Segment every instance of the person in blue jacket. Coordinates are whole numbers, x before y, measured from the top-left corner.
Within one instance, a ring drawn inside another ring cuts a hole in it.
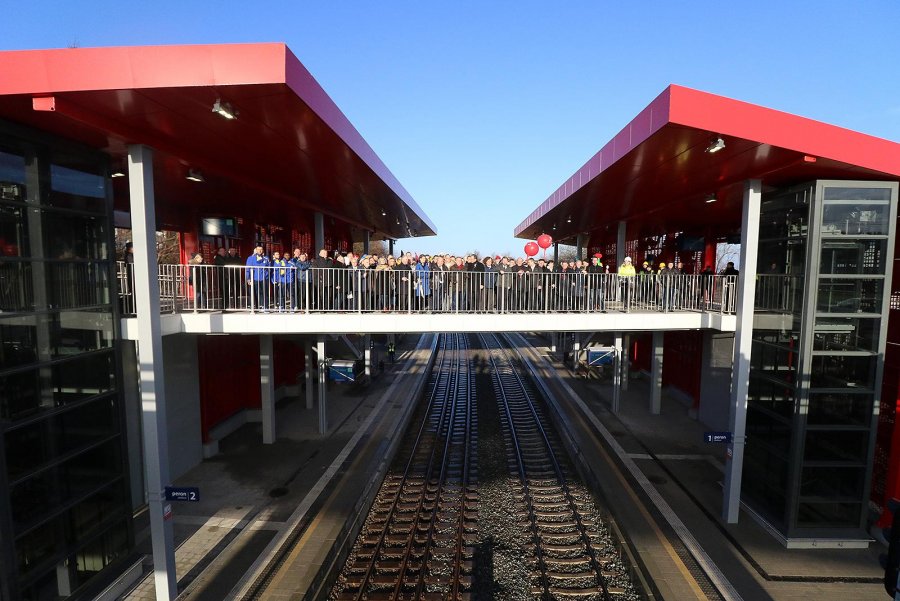
[[[429,301],[431,293],[430,282],[431,269],[426,255],[421,255],[415,266],[415,293],[418,311],[424,310],[429,308]]]
[[[257,245],[254,250],[253,254],[247,258],[246,263],[245,278],[250,291],[249,297],[252,311],[258,311],[267,312],[268,306],[268,291],[270,276],[270,259],[264,255],[262,245]]]
[[[290,262],[294,268],[294,282],[292,296],[292,310],[307,310],[308,295],[309,293],[307,289],[310,264],[307,255],[298,248],[294,249],[293,256]]]
[[[275,307],[277,311],[282,312],[285,310],[286,300],[290,303],[290,289],[292,288],[294,276],[294,268],[289,260],[281,257],[281,252],[273,252],[271,281],[273,286]]]

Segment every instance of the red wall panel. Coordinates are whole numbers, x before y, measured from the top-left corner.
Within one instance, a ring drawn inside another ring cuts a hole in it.
[[[259,338],[255,336],[198,336],[198,354],[202,434],[204,442],[208,442],[208,433],[211,428],[239,411],[249,408],[259,408],[261,404],[259,353]]]
[[[691,397],[694,401],[694,407],[698,406],[700,395],[700,390],[702,359],[702,333],[698,331],[677,331],[675,332],[666,332],[664,336],[663,379],[663,384],[676,387]]]

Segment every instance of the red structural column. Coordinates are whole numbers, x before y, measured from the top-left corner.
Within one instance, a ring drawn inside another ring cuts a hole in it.
[[[716,251],[717,245],[715,239],[708,235],[705,238],[705,246],[703,254],[703,269],[709,267],[715,270],[716,268]]]

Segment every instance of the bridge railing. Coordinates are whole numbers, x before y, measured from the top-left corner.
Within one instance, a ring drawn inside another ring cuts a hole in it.
[[[344,268],[308,269],[274,266],[256,267],[197,265],[159,265],[160,302],[162,312],[294,312],[298,313],[365,312],[519,313],[669,311],[709,311],[734,314],[737,282],[735,276],[674,274],[621,277],[616,274],[569,272],[564,273],[385,270]],[[120,263],[118,281],[121,310],[124,315],[135,315],[132,266]]]

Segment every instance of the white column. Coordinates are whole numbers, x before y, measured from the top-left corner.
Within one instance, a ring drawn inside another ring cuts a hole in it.
[[[654,331],[652,337],[652,346],[651,369],[650,382],[651,386],[650,403],[650,413],[656,415],[660,414],[661,408],[662,374],[664,341],[664,331]]]
[[[628,391],[629,379],[630,357],[630,335],[626,334],[623,338],[622,357],[622,361],[621,365],[622,369],[621,384],[621,391]]]
[[[370,378],[372,373],[371,335],[367,334],[364,337],[364,365],[365,375]]]
[[[312,341],[310,340],[305,342],[305,364],[306,378],[305,382],[306,404],[306,409],[313,409],[313,397],[316,386],[315,375],[316,358]]]
[[[318,252],[323,248],[325,243],[324,230],[324,218],[322,213],[316,212],[314,215],[314,241],[315,247],[313,251],[313,257],[318,256]]]
[[[273,335],[260,335],[260,376],[263,444],[274,444],[276,437],[275,414],[273,339]]]
[[[166,502],[164,489],[169,483],[169,465],[166,420],[165,381],[160,320],[159,286],[156,250],[156,231],[152,149],[142,145],[129,145],[128,150],[128,161],[134,259],[134,289],[138,330],[138,345],[139,377],[149,512],[156,597],[157,601],[170,601],[177,596],[177,587],[171,511]]]
[[[613,367],[613,389],[612,412],[618,414],[620,407],[621,385],[621,377],[622,353],[623,341],[621,332],[615,332],[614,337],[614,341],[615,353]]]
[[[327,432],[327,414],[326,410],[327,392],[327,376],[328,368],[325,347],[325,339],[323,335],[319,335],[317,343],[318,375],[318,433],[324,436]]]
[[[752,338],[754,303],[761,199],[761,180],[749,180],[744,184],[740,260],[736,313],[737,320],[735,338],[729,421],[733,438],[726,457],[726,472],[723,503],[723,518],[728,523],[738,523],[745,437],[747,404]]]
[[[617,267],[621,265],[626,255],[625,249],[626,243],[626,222],[621,220],[618,224],[616,255],[616,263]]]

